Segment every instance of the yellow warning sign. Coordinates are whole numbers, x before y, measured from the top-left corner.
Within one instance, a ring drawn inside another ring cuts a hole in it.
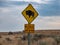
[[[22,12],[23,15],[29,24],[35,19],[38,15],[37,11],[35,10],[31,4],[29,4]]]
[[[24,32],[29,33],[34,33],[34,24],[25,24],[25,28]]]

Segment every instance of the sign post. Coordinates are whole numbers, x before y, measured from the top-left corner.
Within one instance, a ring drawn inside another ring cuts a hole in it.
[[[28,45],[30,45],[30,33],[28,33]]]
[[[28,45],[30,45],[30,36],[31,38],[30,33],[34,33],[34,24],[31,24],[32,22],[38,15],[37,11],[35,10],[31,4],[29,4],[22,12],[22,14],[26,20],[27,20],[28,24],[25,24],[24,27],[24,32],[27,33],[28,33]]]

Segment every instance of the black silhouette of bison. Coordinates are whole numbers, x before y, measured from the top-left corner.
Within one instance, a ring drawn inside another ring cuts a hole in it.
[[[34,17],[34,12],[30,11],[32,10],[27,10],[26,13],[26,15],[28,15],[30,19],[30,16]]]

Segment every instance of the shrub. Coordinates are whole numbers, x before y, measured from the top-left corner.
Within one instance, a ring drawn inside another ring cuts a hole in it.
[[[8,35],[12,35],[13,33],[14,32],[9,32]]]
[[[38,38],[42,39],[41,38],[45,37],[45,35],[39,34],[35,34],[34,37]]]
[[[0,37],[1,38],[2,38],[1,34]]]
[[[9,38],[6,38],[7,41],[13,41]]]
[[[23,36],[22,39],[22,40],[26,40],[27,38],[27,36]]]
[[[56,43],[60,43],[60,36],[56,36],[54,39],[58,42]]]
[[[1,42],[0,45],[2,45]]]

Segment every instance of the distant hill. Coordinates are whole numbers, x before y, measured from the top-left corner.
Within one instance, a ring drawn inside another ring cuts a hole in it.
[[[60,30],[37,30],[34,32],[44,34],[50,35],[48,34],[55,35],[60,35]]]
[[[35,30],[35,32],[34,33],[40,34],[38,33],[43,34],[50,35],[48,34],[56,35],[60,35],[60,30]],[[25,32],[21,31],[23,32],[18,31],[16,32],[12,32],[10,33],[17,34],[21,34]],[[0,35],[6,35],[10,32],[0,32]]]

